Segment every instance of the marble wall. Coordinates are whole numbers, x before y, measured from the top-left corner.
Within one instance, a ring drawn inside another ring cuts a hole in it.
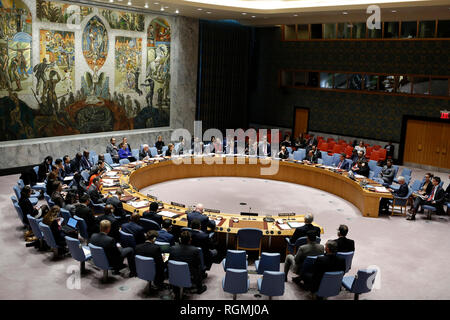
[[[125,135],[132,148],[138,148],[142,143],[153,144],[156,139],[157,135],[161,134],[166,144],[170,142],[170,135],[173,129],[185,128],[193,132],[196,104],[197,84],[198,46],[198,20],[179,16],[164,16],[171,26],[172,30],[170,65],[170,99],[171,103],[170,110],[170,126],[166,127],[97,133],[82,134],[53,137],[0,142],[0,169],[4,169],[39,164],[45,156],[61,157],[67,154],[72,157],[78,152],[84,150],[93,150],[99,153],[104,153],[108,141],[113,135],[119,142]],[[38,29],[46,27],[50,29],[51,25],[46,23],[42,23],[38,26],[33,24],[33,64],[39,62],[39,48]],[[33,4],[36,1],[24,0],[29,6],[35,16]],[[156,15],[146,16],[146,26]],[[132,34],[132,32],[125,32],[121,30],[114,30],[118,34]],[[82,55],[81,48],[76,47],[76,54]],[[76,77],[76,81],[80,81],[80,77]]]

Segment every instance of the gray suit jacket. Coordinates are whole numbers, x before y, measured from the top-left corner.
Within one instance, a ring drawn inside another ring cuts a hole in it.
[[[310,244],[303,245],[299,247],[295,257],[295,266],[294,271],[297,275],[300,272],[303,262],[307,256],[316,256],[324,254],[324,246],[320,244],[314,243],[308,243]]]
[[[385,166],[384,166],[380,174],[381,177],[385,183],[392,184],[394,177],[395,171],[394,167],[387,168],[389,167]]]
[[[120,157],[118,155],[118,149],[116,145],[116,149],[117,148],[116,150],[113,145],[110,142],[106,148],[106,152],[110,154],[112,158],[116,158]]]

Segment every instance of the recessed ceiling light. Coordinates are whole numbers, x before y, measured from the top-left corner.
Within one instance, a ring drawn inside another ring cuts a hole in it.
[[[109,0],[110,3],[113,3],[115,1],[113,0]]]
[[[393,10],[390,12],[395,13],[397,12],[397,10]]]
[[[168,6],[163,7],[166,9],[167,9],[170,7]]]
[[[158,5],[160,3],[158,2],[154,2],[155,5]]]
[[[292,15],[295,17],[296,17],[299,15],[297,14]]]
[[[147,2],[144,7],[147,8],[149,8],[149,6]]]
[[[343,14],[346,15],[349,13],[344,11]]]
[[[212,13],[208,11],[208,12],[205,13],[210,14]]]
[[[161,7],[160,11],[164,11],[165,10],[164,7]]]
[[[201,8],[196,9],[199,11],[200,11],[204,10]]]
[[[250,17],[255,18],[257,16],[252,16]]]
[[[242,15],[246,15],[248,13],[243,12]]]
[[[179,10],[177,8],[175,12],[177,15],[179,12]]]
[[[128,5],[131,6],[132,5],[131,1],[128,1]]]

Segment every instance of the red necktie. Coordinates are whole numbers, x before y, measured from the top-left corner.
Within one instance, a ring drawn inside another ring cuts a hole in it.
[[[341,166],[343,162],[341,161],[338,166],[338,168],[341,168]]]
[[[427,201],[432,201],[434,196],[435,191],[435,187],[433,187],[433,190]]]

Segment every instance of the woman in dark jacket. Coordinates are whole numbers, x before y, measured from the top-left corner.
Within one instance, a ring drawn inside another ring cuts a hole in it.
[[[53,160],[51,156],[47,156],[45,159],[39,166],[37,181],[40,182],[44,182],[44,181],[46,178],[48,173],[50,172]]]

